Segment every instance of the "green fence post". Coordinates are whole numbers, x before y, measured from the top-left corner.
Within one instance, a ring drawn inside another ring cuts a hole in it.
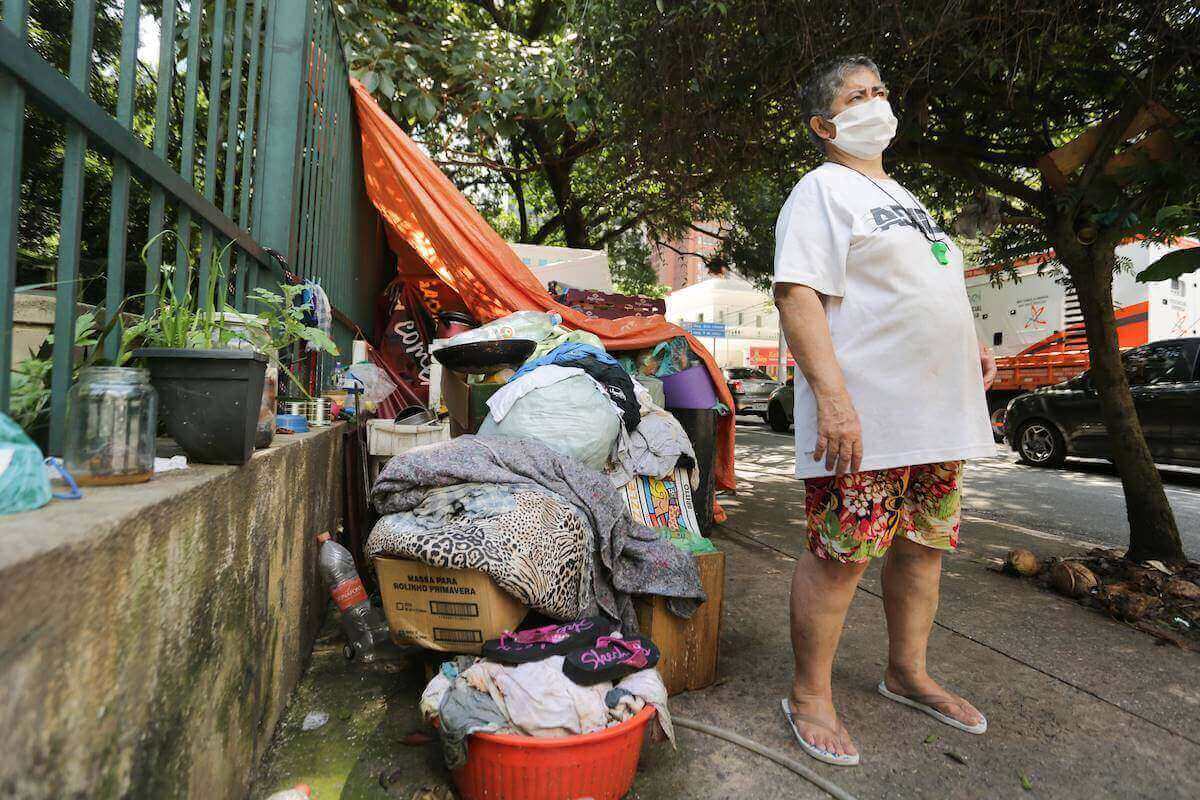
[[[9,411],[10,381],[10,362],[14,321],[14,304],[21,177],[21,164],[25,95],[22,83],[4,70],[0,68],[0,413]],[[27,32],[27,6],[24,0],[5,0],[3,24],[25,42]]]
[[[82,224],[87,136],[83,128],[73,122],[68,122],[66,129],[57,267],[53,357],[51,380],[51,418],[49,449],[51,454],[61,454],[66,432],[67,394],[73,382],[73,364]],[[73,11],[70,80],[85,95],[88,91],[90,66],[94,34],[95,0],[78,0]]]
[[[268,77],[265,84],[259,147],[259,159],[255,184],[255,206],[259,213],[255,221],[254,233],[259,242],[284,254],[290,264],[295,260],[297,245],[294,229],[295,202],[300,184],[297,153],[302,144],[309,33],[312,16],[312,3],[287,3],[275,1],[271,5],[271,16],[268,21],[271,31],[269,45],[264,54],[264,72]]]
[[[125,278],[130,187],[130,166],[124,158],[114,157],[111,197],[105,312],[105,321],[113,319],[125,298]],[[117,119],[125,128],[132,129],[133,124],[137,53],[139,37],[140,0],[126,0],[124,7],[118,88]],[[105,357],[111,360],[117,359],[121,336],[111,335],[105,340]]]

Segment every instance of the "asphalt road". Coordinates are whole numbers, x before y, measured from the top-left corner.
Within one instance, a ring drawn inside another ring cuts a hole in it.
[[[1021,464],[1007,447],[998,445],[996,459],[974,461],[968,465],[964,491],[964,511],[966,515],[990,519],[1106,545],[1123,547],[1128,545],[1128,532],[1122,488],[1114,468],[1106,462],[1071,459],[1061,469],[1044,469]],[[1160,466],[1168,497],[1174,510],[1186,553],[1191,558],[1200,560],[1200,470]],[[784,464],[793,452],[792,435],[774,433],[756,417],[738,417],[738,445],[777,450]]]

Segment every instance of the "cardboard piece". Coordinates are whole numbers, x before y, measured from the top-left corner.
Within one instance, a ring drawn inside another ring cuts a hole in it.
[[[442,381],[442,400],[449,414],[451,423],[450,436],[455,437],[468,433],[476,433],[488,413],[487,400],[505,384],[500,383],[478,384],[467,383],[466,376],[449,370],[444,370]]]
[[[479,571],[440,568],[413,561],[386,557],[375,557],[374,562],[378,577],[384,612],[394,641],[400,645],[417,645],[426,649],[455,653],[478,654],[484,641],[499,637],[504,631],[515,629],[529,610],[519,601],[497,586],[489,576]]]

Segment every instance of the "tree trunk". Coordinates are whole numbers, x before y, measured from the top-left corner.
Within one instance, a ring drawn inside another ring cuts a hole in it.
[[[1064,243],[1059,236],[1055,253],[1068,269],[1076,290],[1084,318],[1090,354],[1090,380],[1098,393],[1104,421],[1109,435],[1112,458],[1122,481],[1130,534],[1129,559],[1137,561],[1156,559],[1166,562],[1179,562],[1185,559],[1175,519],[1138,418],[1120,355],[1112,294],[1112,282],[1115,242],[1101,240],[1091,247],[1083,247],[1074,242]]]
[[[547,180],[562,216],[562,225],[566,247],[588,248],[588,228],[573,192],[571,177],[572,162],[547,164],[544,169]]]
[[[526,120],[522,126],[542,165],[542,170],[561,216],[566,247],[588,248],[588,226],[578,199],[573,193],[572,172],[576,158],[569,153],[574,142],[569,135],[554,145],[539,125]]]

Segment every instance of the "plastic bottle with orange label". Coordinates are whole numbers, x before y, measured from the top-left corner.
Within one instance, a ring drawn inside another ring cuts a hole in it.
[[[342,625],[347,641],[347,658],[368,662],[375,659],[375,645],[386,629],[378,613],[373,607],[355,567],[353,558],[349,551],[331,538],[327,532],[317,535],[319,545],[318,564],[321,574],[340,613]]]

